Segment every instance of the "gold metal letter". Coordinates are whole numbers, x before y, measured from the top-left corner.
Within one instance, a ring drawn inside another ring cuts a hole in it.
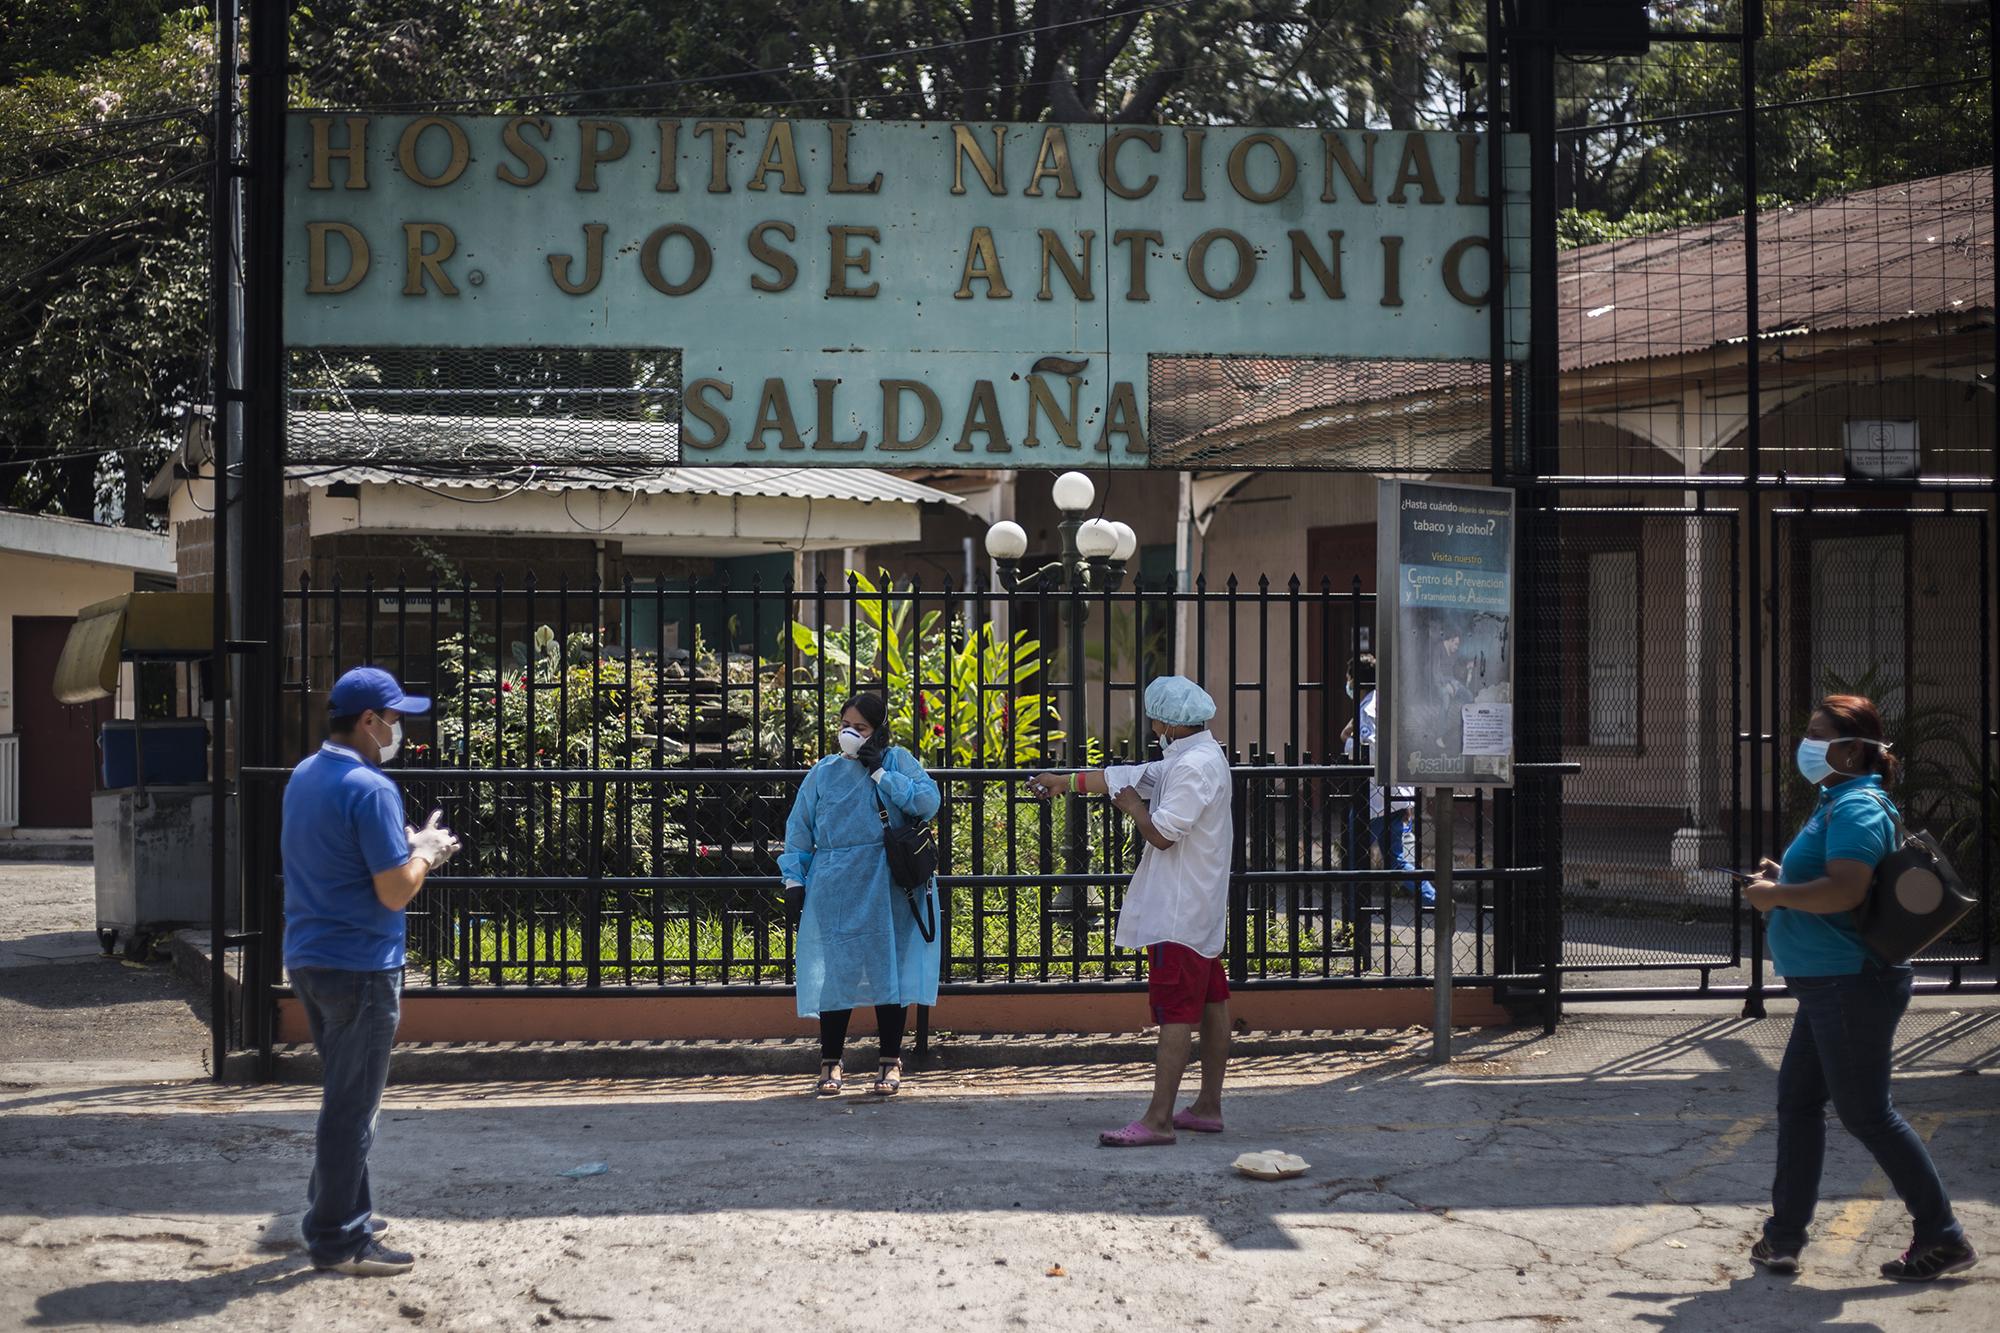
[[[1102,148],[1100,174],[1107,189],[1116,196],[1128,199],[1142,198],[1151,193],[1158,183],[1158,175],[1149,175],[1143,185],[1136,188],[1125,185],[1117,173],[1117,160],[1119,151],[1125,142],[1136,139],[1144,143],[1154,153],[1160,152],[1161,134],[1159,130],[1127,127],[1112,133]]]
[[[597,168],[599,164],[619,160],[629,151],[630,133],[621,121],[583,118],[578,123],[581,146],[576,191],[593,192],[598,189]],[[609,136],[601,147],[599,135]]]
[[[937,395],[922,381],[903,379],[885,379],[880,382],[883,398],[883,434],[878,449],[884,451],[914,451],[924,448],[936,438],[942,423],[942,407]],[[901,411],[901,397],[906,392],[916,394],[921,411],[921,424],[916,434],[906,441],[900,437]]]
[[[1113,233],[1113,245],[1129,245],[1130,273],[1126,297],[1127,301],[1144,302],[1150,300],[1147,284],[1147,261],[1150,255],[1150,246],[1163,243],[1163,233],[1149,229],[1121,229]]]
[[[1004,149],[1007,126],[994,125],[994,155],[989,161],[970,125],[953,124],[954,152],[954,181],[950,192],[955,195],[966,194],[963,178],[963,167],[969,160],[991,195],[1004,195]]]
[[[1487,237],[1476,234],[1459,239],[1445,253],[1442,263],[1443,280],[1449,295],[1464,305],[1476,307],[1485,305],[1491,300],[1494,284],[1490,270],[1490,245]],[[1489,260],[1489,276],[1486,289],[1475,297],[1464,285],[1461,269],[1466,253],[1475,247],[1487,251]]]
[[[972,299],[971,282],[984,279],[988,284],[987,299],[1008,299],[1012,294],[1005,282],[991,230],[983,225],[973,228],[962,273],[961,284],[954,294],[955,299]]]
[[[643,277],[653,288],[669,296],[679,296],[693,292],[703,285],[711,271],[713,258],[711,248],[699,232],[683,224],[665,224],[648,235],[640,250],[640,264]],[[667,239],[678,235],[688,241],[692,254],[692,263],[688,277],[680,283],[670,283],[665,279],[660,262],[661,251]]]
[[[1322,261],[1309,235],[1305,231],[1293,229],[1287,233],[1290,242],[1292,282],[1291,299],[1296,301],[1305,299],[1301,267],[1302,263],[1311,269],[1325,295],[1330,299],[1344,299],[1341,277],[1343,231],[1331,231],[1327,233],[1330,243],[1330,262]]]
[[[678,140],[680,120],[671,118],[658,120],[660,146],[656,192],[678,192]]]
[[[547,174],[547,161],[540,149],[527,142],[522,130],[534,129],[546,144],[552,136],[552,127],[549,121],[540,117],[518,116],[507,121],[502,130],[502,144],[522,163],[522,170],[518,172],[509,164],[503,162],[496,170],[496,177],[504,183],[524,188],[538,184]]]
[[[412,121],[405,129],[399,141],[398,160],[403,174],[417,185],[428,188],[439,188],[449,185],[462,175],[469,163],[469,143],[463,130],[451,119],[438,116],[425,116]],[[421,169],[417,155],[418,146],[424,133],[433,127],[441,127],[446,131],[450,147],[450,158],[443,172],[435,176],[426,175]]]
[[[975,382],[959,439],[952,449],[957,452],[969,452],[973,450],[972,438],[974,434],[984,434],[987,440],[986,451],[990,453],[1010,453],[1011,447],[1006,436],[992,381],[982,379]]]
[[[569,275],[571,256],[551,254],[547,258],[553,280],[560,290],[571,295],[587,294],[597,286],[601,278],[603,263],[604,240],[609,226],[603,223],[587,223],[583,228],[586,242],[583,278],[578,282],[571,282]]]
[[[1061,124],[1049,124],[1045,130],[1025,195],[1038,197],[1042,195],[1041,182],[1044,177],[1053,177],[1057,182],[1057,198],[1077,198],[1081,196],[1074,178],[1066,135]]]
[[[856,437],[841,441],[837,436],[834,414],[834,399],[839,379],[814,379],[817,404],[817,433],[812,447],[819,451],[851,451],[864,449],[868,441],[868,432],[864,430]]]
[[[455,234],[449,226],[441,223],[405,223],[406,259],[406,278],[403,290],[405,296],[424,296],[426,274],[444,296],[457,296],[459,291],[442,269],[442,263],[455,253]],[[431,240],[438,242],[434,250],[426,244]]]
[[[857,238],[880,244],[880,230],[874,227],[835,225],[828,228],[830,240],[830,277],[826,295],[832,297],[873,298],[879,293],[879,282],[872,282],[864,287],[849,287],[847,280],[848,271],[853,268],[867,274],[871,268],[872,252],[865,250],[851,254],[848,249],[849,239]]]
[[[1186,164],[1186,181],[1183,194],[1184,201],[1205,201],[1202,159],[1206,131],[1202,129],[1183,129]]]
[[[1080,416],[1080,392],[1082,381],[1078,376],[1065,376],[1069,392],[1069,404],[1067,414],[1058,405],[1054,393],[1042,375],[1032,373],[1027,379],[1029,394],[1027,432],[1023,440],[1023,447],[1039,447],[1042,442],[1037,432],[1038,415],[1045,413],[1056,432],[1057,441],[1072,449],[1081,449],[1077,426]]]
[[[1255,275],[1257,261],[1251,246],[1241,234],[1227,228],[1215,228],[1201,234],[1188,249],[1186,263],[1190,279],[1199,291],[1213,299],[1221,300],[1232,299],[1248,289]],[[1205,270],[1206,258],[1210,246],[1217,240],[1226,240],[1235,250],[1237,258],[1237,271],[1229,286],[1217,289],[1209,280]]]
[[[720,447],[726,438],[727,421],[719,407],[708,401],[705,395],[712,392],[725,402],[733,397],[733,387],[727,382],[712,378],[703,378],[695,381],[688,387],[686,401],[687,411],[708,427],[711,433],[705,438],[695,437],[684,428],[681,438],[684,444],[693,448],[706,450]]]
[[[1145,455],[1148,451],[1142,416],[1138,409],[1134,387],[1129,381],[1120,381],[1113,385],[1104,426],[1096,445],[1096,451],[1103,453],[1111,453],[1110,440],[1113,434],[1123,435],[1127,440],[1126,454]]]
[[[1377,134],[1370,130],[1360,135],[1363,146],[1363,162],[1358,167],[1348,149],[1344,133],[1336,131],[1323,131],[1321,136],[1325,150],[1324,179],[1321,202],[1337,202],[1334,187],[1334,169],[1338,166],[1357,202],[1372,205],[1377,201],[1373,181]]]
[[[728,142],[733,137],[742,137],[746,131],[742,120],[697,121],[692,132],[697,136],[710,136],[711,167],[708,193],[730,193],[728,176]]]
[[[764,292],[779,292],[789,289],[796,281],[798,270],[796,262],[790,255],[776,248],[767,238],[767,234],[775,232],[789,242],[796,241],[796,230],[791,223],[779,220],[758,223],[750,232],[749,247],[753,259],[770,267],[777,276],[771,279],[753,273],[751,280],[753,290]]]
[[[1270,203],[1289,195],[1296,181],[1297,165],[1295,156],[1287,145],[1274,134],[1260,132],[1243,137],[1231,150],[1227,160],[1227,173],[1231,184],[1239,196],[1247,201],[1260,204]],[[1278,171],[1276,183],[1270,191],[1253,191],[1248,182],[1247,159],[1249,151],[1260,144],[1271,149],[1277,162]]]
[[[768,378],[763,385],[750,437],[746,445],[748,450],[762,451],[765,447],[763,436],[770,431],[777,431],[779,448],[787,450],[799,450],[806,447],[796,427],[783,380],[778,378]]]
[[[1041,249],[1039,301],[1051,301],[1050,266],[1052,260],[1061,271],[1074,297],[1081,301],[1095,300],[1092,285],[1092,254],[1095,231],[1091,229],[1079,229],[1082,253],[1080,262],[1073,259],[1055,230],[1038,228]]]
[[[1485,136],[1478,134],[1461,134],[1456,136],[1460,146],[1459,163],[1459,187],[1456,198],[1457,204],[1475,206],[1488,204],[1490,200],[1484,189],[1485,163],[1481,150]]]
[[[801,194],[805,192],[797,157],[792,122],[781,119],[771,123],[762,155],[747,185],[748,190],[762,192],[767,189],[766,178],[772,171],[781,175],[780,193]]]
[[[361,232],[350,224],[339,222],[309,222],[307,226],[309,246],[308,294],[340,294],[353,289],[366,277],[370,263],[369,247]],[[348,267],[344,277],[330,283],[327,276],[326,237],[330,234],[338,235],[349,247]]]
[[[829,194],[856,193],[879,193],[884,179],[879,171],[865,184],[854,184],[850,178],[850,138],[852,123],[845,121],[830,121],[831,152]]]
[[[336,150],[329,145],[333,117],[317,116],[310,119],[312,135],[312,168],[308,188],[315,190],[331,189],[330,160],[336,157],[344,159],[347,165],[344,189],[365,191],[368,187],[366,173],[366,137],[370,119],[366,116],[350,116],[343,118],[348,140],[345,147]]]
[[[1443,200],[1431,162],[1426,139],[1422,132],[1413,131],[1405,133],[1402,153],[1394,186],[1387,196],[1387,203],[1404,204],[1407,185],[1415,184],[1419,185],[1419,202],[1423,204],[1441,204]]]

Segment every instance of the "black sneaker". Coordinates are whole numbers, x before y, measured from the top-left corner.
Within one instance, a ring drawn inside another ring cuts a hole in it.
[[[409,1253],[391,1250],[377,1241],[372,1240],[360,1254],[346,1261],[329,1264],[314,1263],[316,1269],[354,1276],[390,1276],[408,1273],[414,1267],[414,1256]]]
[[[1784,1274],[1796,1274],[1799,1269],[1799,1254],[1795,1251],[1780,1250],[1767,1239],[1761,1238],[1754,1245],[1749,1255],[1753,1262],[1773,1273]]]
[[[370,1217],[367,1226],[368,1235],[372,1238],[378,1238],[389,1229],[389,1222],[378,1215]]]
[[[1913,1245],[1899,1258],[1883,1264],[1880,1271],[1885,1278],[1906,1282],[1926,1282],[1971,1268],[1979,1259],[1976,1250],[1967,1242],[1941,1244]]]

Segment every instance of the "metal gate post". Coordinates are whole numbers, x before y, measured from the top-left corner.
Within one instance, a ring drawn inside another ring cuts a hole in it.
[[[248,118],[248,219],[245,262],[245,409],[241,560],[244,642],[250,651],[238,717],[239,763],[270,767],[280,763],[282,636],[281,570],[284,556],[283,473],[286,422],[283,311],[283,220],[289,7],[284,0],[251,0]],[[274,786],[244,784],[238,816],[244,830],[245,915],[255,905],[256,918],[245,922],[244,1003],[254,1034],[259,1078],[273,1077],[274,993],[281,957],[282,906]]]
[[[1746,383],[1745,485],[1749,520],[1748,551],[1750,569],[1759,571],[1763,517],[1760,496],[1760,381],[1757,183],[1756,49],[1764,24],[1761,0],[1743,0],[1743,34],[1739,50],[1743,127],[1742,174],[1745,267]],[[1764,733],[1764,659],[1761,625],[1765,598],[1759,597],[1753,602],[1749,652],[1748,674],[1751,682],[1749,779],[1751,790],[1750,857],[1762,857],[1765,848],[1763,771],[1768,741]],[[1762,913],[1752,923],[1751,978],[1742,1013],[1747,1018],[1765,1017]],[[1776,710],[1776,655],[1771,662],[1772,708]],[[1768,591],[1776,593],[1775,579]]]

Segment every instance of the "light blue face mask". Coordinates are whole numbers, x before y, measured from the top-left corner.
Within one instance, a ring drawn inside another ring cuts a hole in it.
[[[1356,691],[1353,681],[1349,680],[1346,684],[1346,692],[1347,696],[1351,701],[1355,696]]]
[[[1873,746],[1886,751],[1890,744],[1857,737],[1842,737],[1837,741],[1809,738],[1803,738],[1799,743],[1795,757],[1798,771],[1810,783],[1819,784],[1828,777],[1838,774],[1845,777],[1864,776],[1859,774],[1849,774],[1833,767],[1827,756],[1831,744],[1851,741],[1860,744]]]

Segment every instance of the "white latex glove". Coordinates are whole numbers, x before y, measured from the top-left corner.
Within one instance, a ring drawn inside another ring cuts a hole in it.
[[[433,869],[443,865],[461,848],[461,843],[449,829],[442,826],[442,810],[438,809],[432,812],[424,826],[420,828],[406,826],[407,839],[413,856],[423,858]]]

